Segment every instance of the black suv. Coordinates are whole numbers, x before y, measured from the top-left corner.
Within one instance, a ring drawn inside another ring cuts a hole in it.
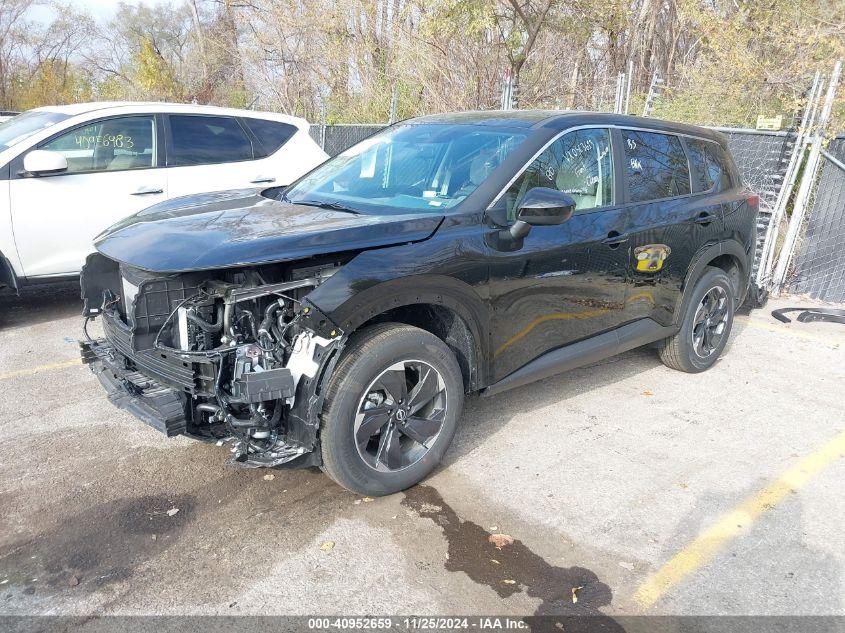
[[[362,494],[382,495],[410,487],[433,470],[453,437],[466,393],[490,395],[645,344],[656,343],[664,364],[692,374],[710,368],[726,345],[735,310],[747,293],[754,251],[758,198],[742,186],[723,136],[703,128],[612,114],[522,111],[459,113],[418,118],[391,127],[331,159],[288,188],[206,194],[164,202],[127,219],[100,236],[82,275],[85,320],[102,316],[105,338],[82,341],[82,353],[115,403],[164,433],[230,444],[233,463],[247,467],[321,466],[337,483]]]

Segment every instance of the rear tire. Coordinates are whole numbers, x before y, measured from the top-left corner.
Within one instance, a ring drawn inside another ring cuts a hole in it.
[[[735,300],[730,279],[722,269],[707,267],[703,275],[695,285],[689,302],[686,308],[680,330],[675,335],[660,342],[658,352],[663,363],[670,368],[689,373],[699,373],[712,367],[724,349],[731,331],[735,308]]]
[[[463,403],[464,389],[461,371],[452,351],[438,338],[425,330],[401,324],[387,323],[366,328],[355,336],[339,362],[329,384],[322,416],[321,445],[324,472],[340,485],[359,494],[381,496],[401,491],[421,481],[436,467],[452,440]]]

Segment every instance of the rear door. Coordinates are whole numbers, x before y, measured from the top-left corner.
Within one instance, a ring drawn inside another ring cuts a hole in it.
[[[154,114],[145,114],[106,118],[82,124],[41,143],[36,148],[61,153],[67,158],[68,170],[62,173],[35,177],[23,172],[23,154],[11,164],[10,206],[16,243],[25,277],[74,274],[79,272],[88,254],[93,252],[93,237],[120,220],[167,197],[167,177],[162,165],[161,144]]]
[[[257,164],[265,154],[252,136],[236,117],[227,116],[171,113],[166,118],[168,180],[172,185],[168,193],[171,198],[198,193],[266,186],[272,181],[273,174],[262,172],[262,166]]]
[[[675,134],[622,128],[618,133],[624,152],[626,196],[630,206],[631,283],[626,301],[630,318],[650,317],[662,325],[670,325],[687,271],[695,254],[705,244],[720,240],[724,230],[721,202],[712,195],[701,169],[691,169],[692,155],[686,140]]]
[[[495,240],[489,242],[490,293],[495,380],[500,379],[548,351],[621,325],[627,319],[624,304],[629,256],[624,237],[628,227],[627,211],[619,205],[610,130],[601,127],[568,131],[546,148],[513,182],[487,212],[490,236],[513,221],[522,198],[532,187],[551,187],[568,193],[576,201],[576,212],[562,225],[533,227],[521,244],[495,246]]]

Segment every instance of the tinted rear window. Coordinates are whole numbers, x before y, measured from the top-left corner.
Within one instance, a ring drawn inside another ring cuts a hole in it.
[[[172,147],[168,148],[168,165],[177,166],[235,162],[253,158],[252,144],[244,131],[235,119],[228,117],[185,115],[169,115],[172,141]]]
[[[692,174],[693,189],[698,192],[707,191],[712,187],[713,183],[708,174],[706,160],[705,142],[693,139],[686,139],[686,142]]]
[[[678,136],[658,133],[622,130],[626,160],[626,177],[631,202],[640,202],[690,194],[690,176],[686,156]]]
[[[244,118],[243,120],[258,140],[265,151],[268,155],[275,153],[297,132],[298,128],[292,125],[276,121],[248,118]]]
[[[717,143],[695,139],[687,139],[687,146],[692,167],[695,191],[710,191],[716,184],[716,190],[720,191],[731,187],[729,172],[724,151]]]
[[[732,186],[729,168],[726,155],[722,147],[716,143],[706,143],[706,153],[708,174],[710,181],[714,183],[718,191],[728,189]]]

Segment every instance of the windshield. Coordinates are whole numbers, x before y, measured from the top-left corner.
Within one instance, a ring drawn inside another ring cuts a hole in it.
[[[57,112],[43,111],[29,111],[12,118],[0,125],[0,151],[4,150],[29,137],[37,132],[68,118],[69,115]]]
[[[357,211],[426,211],[437,212],[456,206],[475,190],[515,147],[526,139],[525,134],[487,127],[449,124],[406,124],[392,127],[356,145],[330,160],[284,193],[284,198],[294,203],[321,205],[329,203]]]

